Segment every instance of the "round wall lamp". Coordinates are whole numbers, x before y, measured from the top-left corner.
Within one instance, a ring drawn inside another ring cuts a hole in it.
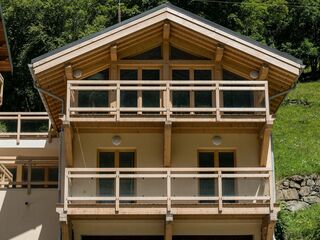
[[[73,71],[73,77],[76,78],[80,78],[82,75],[82,71],[79,69],[77,69]]]
[[[257,79],[259,76],[259,72],[254,70],[250,72],[250,77],[253,79]]]
[[[120,136],[118,135],[114,135],[112,138],[112,144],[116,146],[119,146],[121,144],[121,140],[122,140]]]
[[[216,146],[220,145],[222,143],[222,139],[221,136],[216,135],[216,137],[215,135],[212,139],[212,144]]]

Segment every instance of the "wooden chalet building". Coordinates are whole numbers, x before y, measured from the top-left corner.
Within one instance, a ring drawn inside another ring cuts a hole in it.
[[[159,239],[172,240],[221,240],[225,239],[268,240],[273,239],[273,230],[279,208],[275,201],[274,167],[271,132],[275,114],[285,96],[294,85],[303,68],[301,61],[170,4],[165,4],[92,35],[34,59],[29,67],[35,83],[48,114],[49,121],[59,137],[52,134],[46,135],[44,145],[31,153],[26,142],[43,135],[32,134],[24,136],[18,129],[14,136],[18,139],[15,147],[20,149],[20,158],[1,145],[0,154],[14,159],[9,163],[16,180],[8,181],[4,191],[22,191],[27,188],[27,192],[20,193],[25,202],[20,211],[30,216],[30,239],[92,240],[96,239],[129,240],[133,239],[154,240]],[[57,180],[58,164],[60,174]],[[26,226],[20,232],[29,230]],[[41,219],[34,223],[34,218]]]
[[[0,16],[1,14],[0,22],[0,106],[2,105],[3,101],[4,76],[1,73],[10,72],[12,73],[12,64],[10,51],[7,37],[4,19],[3,20],[1,5],[0,8]]]

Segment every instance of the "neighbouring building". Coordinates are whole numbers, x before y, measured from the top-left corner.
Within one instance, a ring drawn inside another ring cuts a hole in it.
[[[7,127],[7,132],[1,133],[0,152],[2,179],[0,194],[0,240],[4,239],[123,240],[172,240],[224,240],[269,240],[273,238],[273,230],[279,208],[275,201],[274,164],[273,159],[271,131],[275,114],[288,91],[293,87],[303,68],[301,61],[170,4],[165,4],[32,60],[29,68],[47,113],[2,113],[0,117]]]

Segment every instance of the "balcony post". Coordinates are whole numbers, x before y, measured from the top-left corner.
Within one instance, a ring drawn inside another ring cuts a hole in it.
[[[120,203],[119,199],[120,197],[120,175],[119,177],[120,173],[118,169],[116,172],[116,184],[115,188],[116,186],[115,191],[115,211],[117,212],[119,211]]]
[[[120,82],[117,82],[116,102],[116,120],[119,121],[120,117],[120,105],[121,107],[120,100]]]
[[[17,133],[16,144],[18,145],[20,144],[21,132],[21,114],[19,113],[17,117]]]
[[[65,169],[64,184],[64,212],[67,212],[68,208],[68,202],[69,188],[68,190],[69,182],[69,172],[67,168]]]
[[[67,104],[66,109],[66,119],[68,122],[70,118],[70,114],[71,98],[71,85],[68,81],[67,86],[66,101],[67,99],[66,104]]]
[[[219,82],[216,82],[216,89],[215,94],[216,92],[215,96],[216,94],[216,120],[219,121],[220,121],[221,116],[220,115],[220,95]]]
[[[269,172],[269,179],[268,177],[269,183],[268,182],[269,187],[270,201],[270,211],[273,212],[274,210],[274,200],[273,187],[274,189],[273,180],[273,173],[271,169]]]
[[[221,170],[218,170],[218,200],[219,198],[218,203],[218,209],[221,214],[223,206],[222,197],[222,174]]]
[[[167,212],[170,213],[171,213],[171,171],[169,170],[167,170]]]
[[[172,240],[173,229],[172,222],[173,221],[167,221],[166,219],[165,224],[165,236],[164,240]]]
[[[165,106],[166,110],[166,121],[170,121],[170,115],[171,101],[170,94],[171,96],[170,91],[170,85],[168,81],[166,83],[166,102]]]
[[[271,119],[270,118],[270,112],[269,107],[270,109],[269,102],[269,94],[268,87],[268,83],[266,80],[265,85],[265,99],[266,115],[266,121],[268,124]]]

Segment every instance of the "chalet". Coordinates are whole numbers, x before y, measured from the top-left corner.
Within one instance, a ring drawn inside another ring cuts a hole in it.
[[[40,239],[87,240],[101,239],[124,240],[138,239],[149,240],[194,240],[225,239],[268,240],[273,239],[273,230],[279,208],[275,201],[274,165],[271,132],[276,112],[287,93],[295,84],[303,69],[301,61],[170,4],[164,4],[85,38],[33,59],[29,67],[36,87],[48,113],[2,113],[0,117],[4,121],[15,121],[16,127],[11,132],[1,133],[0,150],[3,178],[0,200],[0,239]],[[42,120],[42,132],[34,132],[25,122]]]
[[[12,73],[13,69],[12,68],[11,54],[10,53],[8,41],[6,32],[5,23],[3,17],[1,6],[0,7],[0,16],[1,14],[0,23],[0,106],[2,105],[3,101],[4,82],[4,78],[1,73],[10,72]]]

